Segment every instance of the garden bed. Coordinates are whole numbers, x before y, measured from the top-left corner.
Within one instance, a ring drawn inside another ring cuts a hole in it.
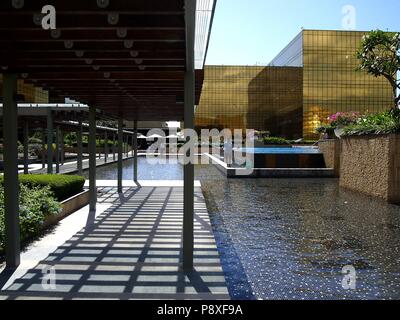
[[[43,230],[56,223],[68,215],[82,207],[88,203],[88,192],[83,192],[83,188],[85,181],[84,177],[65,175],[19,175],[20,189],[20,196],[19,200],[20,206],[19,214],[20,220],[20,228],[21,242],[25,243],[41,234]],[[0,254],[2,253],[5,239],[4,238],[4,196],[3,177],[0,177]]]
[[[354,136],[344,137],[342,143],[342,150],[340,174],[340,186],[356,191],[381,198],[391,203],[400,204],[400,134],[389,134],[387,135],[376,135]]]

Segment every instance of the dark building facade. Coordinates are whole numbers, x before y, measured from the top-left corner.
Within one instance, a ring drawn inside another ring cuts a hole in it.
[[[196,110],[196,127],[201,128],[209,127],[218,128],[267,130],[273,135],[291,138],[315,138],[315,130],[331,114],[341,111],[377,112],[388,109],[392,103],[392,90],[390,84],[382,77],[377,78],[357,69],[358,62],[355,54],[366,32],[340,31],[303,30],[268,66],[206,66],[202,95]]]

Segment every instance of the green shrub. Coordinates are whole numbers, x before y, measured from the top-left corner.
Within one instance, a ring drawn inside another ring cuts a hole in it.
[[[23,241],[33,237],[39,234],[46,217],[59,214],[62,209],[60,203],[56,201],[49,186],[43,187],[29,187],[21,183],[20,186],[20,196],[19,200],[20,208],[19,212],[21,241]],[[4,193],[4,189],[2,186],[0,189],[0,252],[4,247],[5,238]]]
[[[344,128],[344,135],[374,135],[396,133],[400,133],[400,109],[393,109],[393,110],[382,112],[381,113],[365,115],[358,120],[357,123],[348,126]]]
[[[26,175],[19,175],[19,179],[20,183],[28,187],[43,187],[48,186],[58,201],[62,201],[82,191],[85,182],[84,178],[80,176],[68,175],[62,175],[34,174],[30,174]],[[0,177],[0,182],[3,186],[3,177]]]
[[[269,145],[290,145],[290,142],[287,140],[283,138],[277,137],[264,137],[263,140],[264,144]]]
[[[42,139],[38,138],[34,136],[32,137],[30,137],[28,141],[30,145],[31,144],[37,144],[42,145]]]

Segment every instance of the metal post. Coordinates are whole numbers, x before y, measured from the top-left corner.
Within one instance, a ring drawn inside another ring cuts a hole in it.
[[[78,174],[81,175],[83,174],[83,146],[82,139],[83,135],[82,120],[80,117],[78,123],[79,123],[79,127],[77,133],[77,164]]]
[[[107,163],[108,159],[108,134],[106,130],[105,134],[104,149],[104,154],[105,152],[104,159],[105,163]]]
[[[130,153],[133,158],[134,154],[134,136],[132,133],[131,140],[131,151]]]
[[[90,211],[95,211],[96,209],[97,196],[96,179],[96,109],[92,104],[89,108],[89,185]]]
[[[195,93],[194,55],[195,16],[196,4],[196,0],[185,0],[186,43],[187,50],[186,55],[187,64],[184,79],[184,119],[185,129],[194,129],[194,115]],[[185,161],[184,168],[184,204],[183,227],[183,268],[185,271],[189,271],[193,269],[194,232],[194,163],[193,165],[194,156],[192,148],[188,148],[186,155],[189,161]],[[186,137],[186,144],[190,141],[189,137]]]
[[[125,157],[128,157],[129,155],[129,136],[127,135],[125,135]]]
[[[122,135],[122,141],[123,149],[122,154],[124,159],[126,152],[126,148],[125,137],[126,136]]]
[[[133,140],[133,144],[134,160],[133,158],[134,166],[134,181],[137,182],[138,180],[138,149],[137,130],[137,122],[135,119],[134,124],[134,131]]]
[[[60,133],[61,145],[60,144],[61,160],[61,164],[64,165],[65,161],[65,156],[64,139],[64,133],[61,129]]]
[[[24,151],[24,174],[28,174],[29,172],[29,166],[28,168],[29,162],[29,124],[27,120],[25,120],[24,123],[23,141]]]
[[[45,130],[43,129],[41,129],[41,133],[42,147],[41,155],[42,161],[42,169],[46,168],[45,167],[45,158],[46,154],[45,149]]]
[[[123,170],[122,166],[123,148],[123,122],[122,118],[119,118],[118,123],[118,193],[122,193],[122,178]]]
[[[60,171],[60,128],[58,125],[56,128],[56,151],[55,149],[56,155],[55,153],[56,159],[56,173],[58,174]]]
[[[116,141],[116,136],[114,132],[113,134],[113,145],[112,149],[113,153],[113,161],[117,160],[116,159],[116,149],[115,145]]]
[[[5,230],[5,241],[6,263],[7,268],[16,268],[20,263],[20,239],[19,216],[19,193],[18,170],[18,151],[17,147],[18,135],[17,103],[16,99],[17,89],[17,78],[15,74],[3,74],[3,133],[4,155],[4,198]]]
[[[53,171],[53,141],[54,137],[53,128],[53,121],[52,112],[51,108],[48,108],[47,111],[47,173],[52,175]]]
[[[101,151],[100,147],[98,149],[97,146],[97,142],[96,145],[96,149],[100,150],[99,151],[98,158],[101,159]],[[98,145],[100,146],[100,136],[98,140]]]

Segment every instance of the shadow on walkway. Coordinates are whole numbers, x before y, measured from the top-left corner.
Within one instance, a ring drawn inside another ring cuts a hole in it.
[[[200,188],[196,188],[195,207],[195,247],[194,256],[195,267],[192,272],[184,273],[180,268],[182,261],[182,250],[183,187],[143,187],[139,188],[124,189],[124,195],[120,198],[115,188],[101,188],[99,195],[99,202],[113,202],[112,206],[93,221],[88,221],[87,227],[83,229],[37,265],[5,290],[0,292],[0,299],[97,299],[229,299],[228,293],[205,203]]]

